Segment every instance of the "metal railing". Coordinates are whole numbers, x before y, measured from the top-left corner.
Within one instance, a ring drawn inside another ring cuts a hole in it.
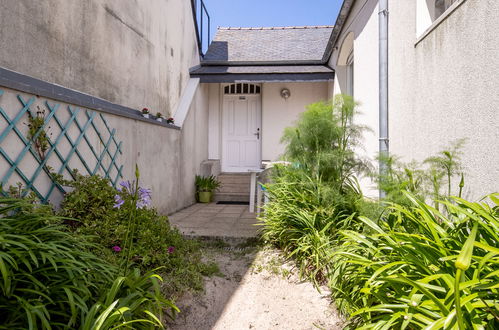
[[[198,48],[201,56],[204,56],[205,51],[208,47],[210,41],[211,33],[211,25],[210,16],[205,5],[203,0],[191,0],[193,16],[195,25],[198,44]],[[207,38],[205,40],[205,34]]]

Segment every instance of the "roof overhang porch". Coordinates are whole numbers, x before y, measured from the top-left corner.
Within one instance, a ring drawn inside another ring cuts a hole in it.
[[[334,71],[330,68],[324,65],[276,65],[254,66],[235,66],[225,65],[221,66],[207,65],[194,67],[190,71],[191,78],[200,78],[200,83],[222,83],[245,82],[302,82],[329,81],[334,78]]]

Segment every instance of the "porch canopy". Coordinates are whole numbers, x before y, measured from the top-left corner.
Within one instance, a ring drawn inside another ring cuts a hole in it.
[[[334,72],[323,59],[324,55],[333,26],[303,26],[297,27],[243,28],[219,28],[204,57],[199,66],[191,68],[189,76],[199,78],[202,83],[230,83],[238,81],[266,82],[279,81],[326,81],[334,79]]]

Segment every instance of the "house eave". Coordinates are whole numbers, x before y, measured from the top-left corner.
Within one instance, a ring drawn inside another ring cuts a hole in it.
[[[222,74],[191,74],[191,78],[200,78],[200,83],[223,83],[246,82],[325,82],[334,79],[334,71],[329,73],[268,73],[262,74],[258,73],[254,74],[232,74],[228,73]]]
[[[268,65],[274,66],[297,65],[322,65],[325,63],[321,60],[284,60],[262,61],[223,61],[203,60],[201,63],[202,66],[270,66]]]
[[[339,36],[349,15],[355,1],[356,0],[344,0],[341,8],[333,28],[321,62],[324,64],[328,62],[331,56]]]

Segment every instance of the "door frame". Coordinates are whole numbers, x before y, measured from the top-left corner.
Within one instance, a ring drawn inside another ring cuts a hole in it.
[[[262,88],[260,84],[242,83],[230,83],[228,84],[221,84],[220,92],[221,94],[221,105],[220,128],[221,128],[220,141],[221,151],[220,156],[221,168],[222,172],[233,173],[243,172],[245,173],[252,170],[256,170],[260,169],[262,158],[262,113],[263,115],[262,106]],[[257,156],[256,162],[260,165],[254,168],[243,168],[237,169],[227,167],[226,162],[226,131],[225,131],[227,111],[225,106],[226,100],[230,99],[239,98],[240,96],[257,98],[257,125],[260,130],[259,134]],[[228,94],[224,93],[225,86],[230,86],[238,84],[246,84],[255,86],[254,90],[256,90],[256,86],[258,86],[259,93],[234,93]]]

